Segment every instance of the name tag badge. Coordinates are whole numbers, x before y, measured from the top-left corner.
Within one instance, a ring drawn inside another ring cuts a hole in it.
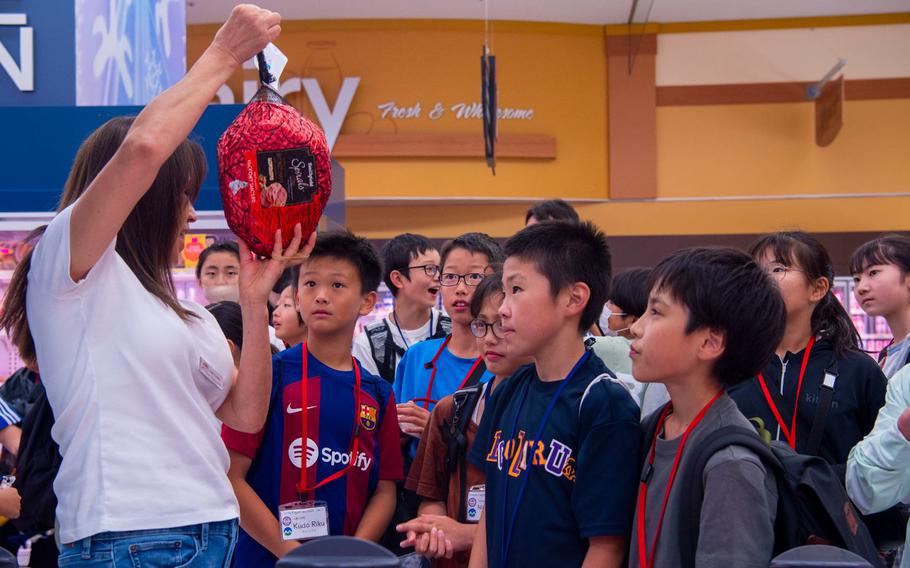
[[[469,488],[467,495],[466,510],[466,521],[474,523],[479,522],[485,505],[485,485],[476,485]]]
[[[280,505],[278,514],[283,540],[304,540],[327,536],[329,535],[328,507],[325,501],[299,501]]]

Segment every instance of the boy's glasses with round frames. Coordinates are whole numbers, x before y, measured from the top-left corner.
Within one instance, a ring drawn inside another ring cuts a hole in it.
[[[470,324],[470,328],[472,335],[479,339],[485,337],[490,329],[495,337],[500,339],[504,339],[504,333],[501,322],[499,321],[495,323],[491,324],[479,319],[473,319]]]
[[[456,273],[442,273],[440,279],[440,285],[450,287],[457,286],[460,280],[463,280],[467,286],[474,287],[480,284],[486,276],[482,273],[454,274]]]
[[[427,276],[436,278],[440,271],[440,266],[433,264],[426,264],[424,265],[408,266],[408,270],[417,269],[422,269]]]

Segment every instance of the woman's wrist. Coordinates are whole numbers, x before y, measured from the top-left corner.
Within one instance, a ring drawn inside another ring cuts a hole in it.
[[[241,68],[243,62],[238,61],[237,58],[226,49],[214,43],[209,45],[197,61],[190,69],[187,74],[196,76],[195,80],[198,84],[200,78],[213,78],[218,85],[226,83],[236,71]]]
[[[255,314],[258,318],[262,310],[268,311],[268,300],[267,296],[262,296],[258,297],[255,294],[245,293],[241,291],[238,304],[240,304],[242,313],[246,314],[248,310],[251,314]]]
[[[206,49],[203,56],[226,68],[230,68],[232,71],[241,67],[244,62],[239,60],[231,51],[214,40]]]

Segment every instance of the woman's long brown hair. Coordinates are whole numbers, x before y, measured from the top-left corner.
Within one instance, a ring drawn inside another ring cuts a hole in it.
[[[118,233],[115,248],[145,289],[186,321],[196,316],[177,301],[170,273],[174,244],[185,222],[184,213],[186,204],[195,200],[207,171],[204,154],[200,146],[191,140],[185,140],[162,166],[150,188],[136,205]],[[76,156],[57,209],[58,213],[75,202],[114,155],[126,136],[133,122],[134,117],[119,117],[110,120],[95,131],[83,142]],[[29,329],[26,311],[27,279],[31,264],[32,251],[28,251],[15,269],[0,310],[0,328],[8,333],[20,356],[27,363],[37,361],[35,345]],[[28,240],[37,241],[45,228],[41,227],[32,232]]]

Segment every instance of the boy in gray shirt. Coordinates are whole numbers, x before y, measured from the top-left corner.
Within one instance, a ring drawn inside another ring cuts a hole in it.
[[[755,374],[772,355],[783,334],[785,319],[784,304],[773,282],[747,254],[731,249],[695,249],[678,251],[659,264],[653,272],[647,312],[631,327],[633,374],[639,381],[665,384],[672,402],[659,411],[655,436],[644,441],[644,462],[630,547],[630,568],[698,566],[712,568],[767,567],[772,557],[777,496],[775,481],[756,454],[740,446],[725,447],[709,458],[702,477],[704,492],[697,537],[688,522],[683,498],[690,490],[681,485],[702,440],[713,432],[727,426],[751,426],[723,389]],[[695,558],[682,558],[684,548],[695,551]],[[699,540],[692,546],[680,546],[687,538]]]

